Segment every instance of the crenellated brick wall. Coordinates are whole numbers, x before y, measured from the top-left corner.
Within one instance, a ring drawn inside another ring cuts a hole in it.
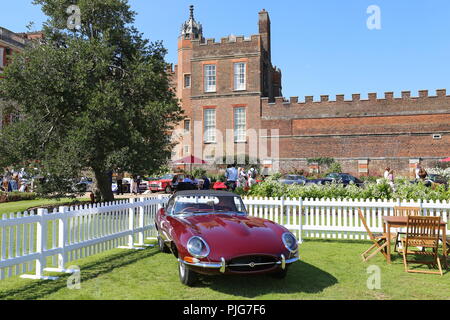
[[[410,160],[417,159],[431,166],[439,159],[449,156],[450,150],[450,99],[445,90],[436,90],[436,96],[429,96],[428,90],[420,90],[417,97],[412,97],[410,92],[403,91],[400,98],[395,98],[392,92],[385,93],[385,97],[380,99],[372,92],[367,100],[361,100],[361,94],[353,94],[351,100],[345,100],[344,95],[338,95],[334,101],[330,101],[329,96],[323,95],[317,103],[310,95],[303,102],[299,102],[297,96],[289,99],[278,98],[272,103],[262,97],[261,128],[280,128],[280,168],[287,171],[295,163],[299,169],[309,170],[304,161],[309,158],[329,157],[340,160],[345,170],[356,175],[378,175],[388,166],[398,169],[397,174],[407,176],[411,174],[409,166]]]

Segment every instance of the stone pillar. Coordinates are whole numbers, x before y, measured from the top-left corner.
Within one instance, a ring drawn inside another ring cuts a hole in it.
[[[368,167],[369,163],[369,160],[358,160],[358,170],[359,176],[367,176],[369,175],[369,171]]]
[[[313,163],[309,164],[309,173],[312,174],[318,174],[319,172],[319,164],[317,163]]]
[[[273,160],[263,160],[262,165],[262,170],[261,175],[267,176],[272,174],[275,173],[273,169]]]

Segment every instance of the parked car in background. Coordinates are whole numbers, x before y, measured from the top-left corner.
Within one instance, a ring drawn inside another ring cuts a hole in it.
[[[435,184],[444,185],[447,187],[448,187],[448,181],[444,176],[436,174],[428,174],[427,178],[424,180]]]
[[[333,183],[333,179],[321,178],[317,179],[308,179],[306,182],[306,184],[311,184],[324,185]]]
[[[132,179],[130,178],[123,178],[122,187],[122,192],[125,193],[131,193],[131,183]],[[112,189],[113,193],[118,193],[118,191],[117,182],[115,178],[113,178]]]
[[[93,187],[93,179],[91,178],[86,177],[82,177],[75,187],[77,191],[82,192],[91,192]]]
[[[152,181],[156,181],[160,179],[160,177],[143,177],[139,186],[140,192],[145,192],[149,190],[150,190],[150,182]]]
[[[331,174],[327,174],[326,179],[330,179],[335,182],[338,183],[342,184],[346,186],[350,184],[354,184],[358,186],[358,187],[362,187],[364,184],[364,182],[357,178],[349,174],[345,173],[329,173]]]
[[[195,284],[198,274],[211,275],[218,275],[222,274],[231,275],[270,274],[277,278],[284,278],[290,265],[299,260],[298,240],[288,229],[269,220],[249,216],[241,197],[233,193],[220,191],[201,191],[195,190],[178,192],[169,200],[165,208],[159,209],[155,220],[158,233],[158,240],[160,251],[166,253],[171,252],[178,259],[179,277],[181,282],[186,285],[191,286]]]
[[[283,176],[279,179],[279,181],[280,183],[290,185],[296,184],[299,185],[305,185],[307,182],[307,178],[303,176],[299,175],[287,174]]]
[[[154,181],[149,181],[148,186],[149,190],[151,190],[151,192],[159,192],[163,191],[166,193],[170,193],[174,190],[174,186],[173,185],[177,183],[178,180],[183,180],[185,176],[184,174],[167,174],[165,175],[159,179],[153,180]]]

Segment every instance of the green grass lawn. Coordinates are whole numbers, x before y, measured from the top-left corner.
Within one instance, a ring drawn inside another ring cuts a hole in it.
[[[48,205],[55,205],[64,204],[76,201],[87,201],[90,199],[72,199],[67,198],[58,200],[48,199],[43,199],[29,200],[13,202],[4,203],[0,204],[0,215],[5,214],[20,212],[26,211],[29,208]]]
[[[279,299],[283,300],[302,299],[450,299],[450,272],[443,275],[411,274],[404,272],[402,260],[397,254],[393,254],[393,263],[388,266],[381,254],[367,263],[361,262],[359,254],[370,246],[368,242],[348,241],[327,241],[306,241],[300,247],[301,261],[291,266],[287,277],[281,281],[267,276],[225,276],[203,277],[196,287],[190,288],[182,285],[178,278],[177,260],[170,254],[160,253],[156,247],[140,251],[133,251],[117,249],[70,263],[81,267],[81,290],[71,290],[67,288],[68,275],[63,275],[59,280],[46,282],[13,278],[0,281],[0,299],[173,299],[177,300],[188,299],[220,300],[225,299]],[[381,271],[381,290],[371,290],[367,288],[368,266],[378,266]]]

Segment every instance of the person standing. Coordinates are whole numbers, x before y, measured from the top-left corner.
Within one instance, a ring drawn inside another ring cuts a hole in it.
[[[394,175],[394,171],[392,170],[390,170],[389,173],[388,178],[389,184],[394,191],[395,191]]]
[[[256,169],[252,167],[249,171],[248,174],[249,183],[248,184],[250,188],[257,183],[256,182],[257,173]]]
[[[7,177],[5,177],[7,176],[3,177],[2,182],[2,189],[4,192],[8,192],[8,188],[9,184]]]
[[[423,181],[427,178],[428,174],[425,169],[421,168],[420,169],[418,173],[419,179]]]
[[[118,195],[123,195],[123,177],[124,177],[122,172],[119,172],[117,175],[117,189]]]
[[[415,172],[415,176],[416,180],[419,180],[420,178],[419,174],[422,169],[421,165],[419,163],[416,167]]]
[[[136,182],[137,186],[137,193],[140,194],[141,194],[141,188],[140,190],[141,180],[142,182],[141,176],[137,176]]]
[[[225,174],[227,180],[226,184],[228,188],[232,190],[234,192],[236,188],[236,183],[238,179],[238,172],[235,164],[231,165],[230,165]]]
[[[247,185],[247,174],[245,172],[244,168],[240,167],[238,171],[238,187],[245,188]]]
[[[135,195],[137,195],[138,191],[138,186],[137,182],[138,180],[136,175],[133,175],[132,178],[131,185],[132,183],[131,188],[131,192]]]
[[[15,192],[18,191],[19,186],[18,185],[18,177],[16,173],[14,173],[11,180],[10,181],[11,188],[11,192]]]
[[[388,180],[389,179],[389,175],[391,170],[390,167],[387,167],[385,170],[384,175],[384,179]]]
[[[208,190],[210,189],[210,185],[211,183],[209,179],[205,174],[202,178],[204,180],[202,188],[204,190]]]

